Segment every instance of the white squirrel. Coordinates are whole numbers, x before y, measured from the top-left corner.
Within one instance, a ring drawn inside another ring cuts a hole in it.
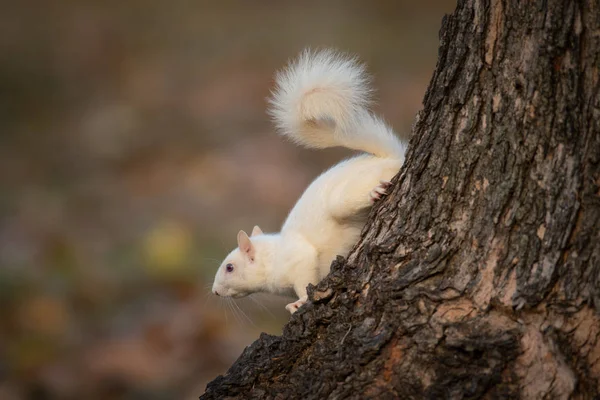
[[[372,91],[364,66],[354,58],[329,50],[314,52],[307,50],[276,75],[276,85],[271,97],[269,111],[280,133],[300,145],[311,148],[322,148],[340,146],[365,152],[339,163],[322,174],[310,184],[288,215],[280,233],[266,234],[256,225],[250,237],[242,230],[237,235],[238,247],[227,256],[217,271],[212,290],[215,295],[238,298],[257,292],[266,292],[298,296],[298,300],[287,305],[286,309],[292,314],[307,301],[307,284],[316,284],[329,273],[331,264],[337,255],[346,256],[358,239],[372,205],[385,194],[390,185],[389,181],[399,170],[404,161],[405,145],[382,120],[370,113],[369,108]]]

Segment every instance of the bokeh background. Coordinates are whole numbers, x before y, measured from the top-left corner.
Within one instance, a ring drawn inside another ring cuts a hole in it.
[[[361,56],[374,76],[379,102],[376,109],[406,138],[435,65],[442,16],[453,11],[455,0],[220,1],[158,0],[100,1],[23,1],[3,2],[0,8],[0,399],[193,399],[203,392],[207,382],[223,372],[262,331],[279,335],[288,317],[284,306],[290,299],[261,295],[231,304],[210,294],[211,279],[222,257],[235,246],[236,231],[258,224],[266,231],[276,231],[301,192],[318,173],[350,153],[342,150],[312,151],[300,149],[276,136],[264,111],[274,72],[305,47],[335,47]]]

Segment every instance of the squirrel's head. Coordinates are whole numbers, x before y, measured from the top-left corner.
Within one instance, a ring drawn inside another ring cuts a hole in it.
[[[263,250],[259,244],[260,239],[255,236],[263,235],[262,229],[255,225],[250,238],[243,230],[238,233],[237,238],[238,248],[234,249],[224,260],[217,271],[212,288],[212,292],[217,295],[225,297],[232,297],[236,298],[243,297],[260,290],[264,283],[262,256]]]

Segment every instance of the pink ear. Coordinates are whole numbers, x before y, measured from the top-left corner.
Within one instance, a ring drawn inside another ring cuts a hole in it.
[[[263,232],[260,228],[259,226],[254,226],[253,231],[252,229],[251,237],[252,237],[263,234]]]
[[[240,230],[237,237],[238,246],[241,252],[245,254],[252,260],[254,259],[255,251],[255,249],[250,239],[244,230]]]

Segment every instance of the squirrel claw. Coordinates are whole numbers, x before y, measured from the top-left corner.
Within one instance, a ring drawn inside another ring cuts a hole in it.
[[[305,297],[301,298],[295,302],[288,304],[287,304],[285,308],[292,314],[296,312],[301,306],[307,302],[307,296],[303,296]]]
[[[380,184],[373,189],[369,194],[370,199],[372,204],[378,201],[384,196],[388,194],[387,191],[392,184],[392,183],[388,181],[380,180]]]

